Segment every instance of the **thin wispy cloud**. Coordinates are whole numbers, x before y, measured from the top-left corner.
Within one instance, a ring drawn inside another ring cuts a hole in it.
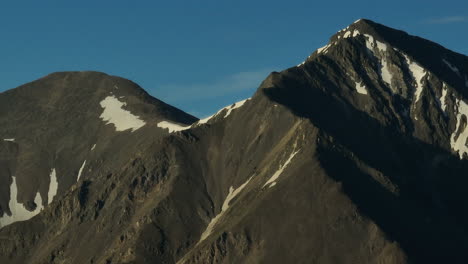
[[[273,69],[260,69],[258,70],[235,73],[215,80],[211,82],[203,83],[181,84],[167,84],[159,86],[155,92],[156,96],[168,102],[176,103],[199,100],[204,99],[208,99],[231,94],[238,92],[249,90],[255,90]]]
[[[424,23],[429,24],[449,24],[456,23],[467,22],[468,20],[468,16],[446,16],[448,17],[444,17],[429,19],[424,21]]]

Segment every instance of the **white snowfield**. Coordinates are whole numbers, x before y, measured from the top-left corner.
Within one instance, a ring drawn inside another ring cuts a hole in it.
[[[130,132],[132,132],[144,126],[146,123],[137,116],[132,114],[131,112],[122,108],[127,104],[120,101],[114,96],[112,95],[105,98],[100,104],[103,109],[103,111],[100,117],[104,121],[106,121],[106,124],[114,124],[116,131],[124,131],[129,129],[133,130]]]
[[[279,168],[272,176],[262,187],[263,188],[269,185],[269,189],[270,188],[276,185],[276,181],[283,172],[285,168],[289,165],[294,157],[299,151],[299,150],[297,151],[293,151],[286,162],[282,165],[279,166]]]
[[[16,178],[14,175],[12,178],[12,183],[10,186],[10,195],[9,208],[11,212],[11,215],[9,215],[5,212],[3,216],[4,217],[0,217],[0,228],[11,224],[15,222],[23,221],[28,220],[39,213],[43,209],[42,200],[40,193],[38,191],[34,200],[36,207],[34,211],[29,211],[25,208],[23,204],[17,202],[18,188],[17,190]]]
[[[32,211],[28,211],[23,204],[17,202],[18,189],[16,182],[16,178],[14,175],[12,178],[12,183],[10,187],[10,195],[9,208],[11,212],[11,215],[4,213],[4,217],[0,217],[0,228],[15,222],[28,220],[39,213],[40,211],[44,209],[43,200],[39,192],[38,191],[36,195],[34,201],[37,207]],[[50,175],[50,180],[48,194],[48,205],[52,202],[57,193],[58,187],[58,183],[56,175],[56,170],[52,168]]]
[[[459,158],[462,159],[464,154],[468,152],[468,148],[466,145],[467,140],[468,136],[468,128],[465,123],[465,127],[463,127],[458,136],[456,135],[460,128],[462,117],[468,118],[468,106],[464,101],[457,99],[456,102],[458,110],[457,117],[457,122],[456,127],[451,136],[451,148],[456,152],[459,154]]]
[[[242,107],[249,99],[250,101],[250,98],[246,98],[248,99],[242,100],[231,105],[225,107],[221,109],[213,115],[210,116],[205,118],[198,121],[195,125],[205,124],[206,123],[212,118],[216,116],[222,112],[222,111],[227,109],[227,111],[224,117],[225,118],[226,118],[230,115],[233,110]]]
[[[353,35],[353,37],[355,37],[359,35],[360,34],[361,34],[358,30],[354,30]]]
[[[79,170],[77,178],[77,182],[78,182],[85,166],[86,162],[86,161],[85,159],[82,165]]]
[[[230,201],[236,197],[245,187],[249,183],[253,176],[252,176],[245,182],[242,185],[235,189],[231,186],[229,190],[229,192],[223,203],[221,210],[221,212],[213,218],[211,220],[204,232],[202,234],[199,243],[208,237],[211,233],[216,224],[226,211],[228,210]]]
[[[174,123],[167,121],[162,121],[158,123],[157,126],[164,129],[168,129],[169,131],[169,133],[171,133],[179,131],[185,130],[191,127],[192,126],[183,126],[179,124]]]
[[[13,138],[6,138],[8,139],[3,139],[4,141],[13,142],[16,140]]]
[[[297,65],[296,67],[299,67],[305,64],[306,60],[304,60],[304,61]]]
[[[223,108],[226,109],[227,109],[227,113],[225,114],[224,118],[226,118],[230,115],[233,110],[239,108],[243,106],[244,104],[248,99],[247,99],[237,102],[230,106]]]
[[[391,81],[393,77],[389,70],[387,59],[383,58],[381,60],[381,76],[383,81],[390,87],[391,87]]]
[[[388,62],[385,55],[387,51],[387,46],[386,44],[375,39],[372,35],[368,34],[362,34],[365,36],[366,40],[366,46],[369,50],[369,51],[373,53],[375,57],[379,59],[381,65],[380,72],[382,80],[390,87],[391,87],[391,83],[393,76],[389,70],[388,63]],[[380,54],[376,53],[376,51],[380,53]]]
[[[318,49],[317,52],[318,53],[320,54],[321,53],[327,54],[329,50],[329,48],[337,44],[337,42],[333,42],[331,43],[330,43],[323,47]]]
[[[54,200],[52,199],[56,196],[58,188],[58,183],[56,175],[56,171],[55,168],[53,168],[50,174],[50,180],[48,194],[48,204],[49,204]]]
[[[343,34],[343,38],[347,38],[351,36],[352,32],[350,31],[346,31],[344,35]]]
[[[361,94],[367,95],[367,90],[365,86],[362,82],[355,82],[355,87],[357,92]]]
[[[412,75],[416,82],[415,101],[415,103],[418,102],[421,96],[424,86],[423,88],[422,80],[426,74],[426,70],[414,61],[410,61],[409,57],[405,54],[404,55],[409,69]]]
[[[440,102],[441,110],[445,113],[447,108],[446,99],[447,94],[448,90],[446,85],[447,84],[443,83],[442,90],[442,94],[439,100],[440,100]]]
[[[223,118],[227,118],[231,113],[234,110],[241,107],[245,104],[246,101],[250,100],[250,98],[247,98],[247,99],[240,101],[228,106],[221,109],[213,115],[210,116],[203,119],[201,119],[197,122],[196,123],[189,126],[185,126],[168,121],[162,121],[157,124],[157,126],[169,130],[169,133],[171,133],[188,129],[194,126],[196,126],[207,123],[210,120],[214,117],[221,113],[222,111],[227,110],[227,111]]]

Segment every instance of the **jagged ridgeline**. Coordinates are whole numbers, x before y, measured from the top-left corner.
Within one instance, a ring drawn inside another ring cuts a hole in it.
[[[327,46],[317,50],[302,63],[281,72],[273,72],[266,78],[252,97],[222,109],[213,116],[200,120],[151,96],[131,81],[97,72],[68,72],[56,73],[0,94],[0,263],[396,263],[464,263],[468,257],[468,202],[465,189],[468,184],[468,57],[448,50],[433,42],[366,20],[359,20],[332,36]]]

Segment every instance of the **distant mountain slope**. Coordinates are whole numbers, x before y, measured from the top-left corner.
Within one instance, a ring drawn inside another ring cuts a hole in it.
[[[191,124],[197,119],[148,95],[145,91],[131,81],[97,72],[63,72],[52,74],[38,80],[0,94],[0,146],[2,169],[0,173],[0,226],[29,217],[39,212],[39,208],[51,203],[53,199],[58,197],[92,169],[107,166],[117,166],[128,159],[138,148],[138,144],[145,144],[144,140],[162,136],[168,132],[158,129],[154,132],[157,122],[168,119],[182,124]],[[36,208],[32,215],[27,211]]]
[[[66,134],[74,139],[71,149],[83,149],[82,152],[60,152],[70,142],[50,127],[63,127],[83,117],[72,107],[74,100],[59,109],[72,119],[50,118],[40,124],[48,139],[41,149],[53,148],[53,158],[35,161],[45,176],[37,180],[44,209],[32,219],[12,224],[0,229],[0,262],[10,263],[396,263],[465,263],[468,256],[468,201],[465,194],[468,178],[467,118],[468,58],[426,40],[362,19],[332,36],[328,45],[316,51],[303,63],[284,71],[271,73],[251,98],[224,108],[211,117],[199,121],[174,109],[163,115],[144,100],[129,99],[125,114],[99,118],[109,106],[113,110],[124,95],[119,93],[121,87],[103,91],[88,107],[94,115]],[[20,184],[18,171],[25,170],[21,162],[22,142],[41,142],[34,133],[15,138],[16,134],[0,131],[5,140],[1,146],[0,171],[10,183],[15,174],[19,193],[32,184]],[[51,168],[56,168],[58,194],[51,205],[45,202],[51,188]],[[133,116],[127,130],[118,133],[118,127],[106,123],[128,114]],[[38,111],[32,108],[16,121],[16,131],[26,131],[28,117]],[[27,197],[17,201],[34,209],[36,190],[32,188]],[[0,190],[3,199],[10,202],[9,191]],[[61,159],[71,161],[60,166],[49,164]],[[69,177],[69,183],[60,185],[61,178]],[[67,176],[61,176],[60,170],[68,170]],[[87,135],[87,126],[95,130]]]

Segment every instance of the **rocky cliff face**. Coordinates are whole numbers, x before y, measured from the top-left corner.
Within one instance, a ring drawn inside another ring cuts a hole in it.
[[[281,72],[270,74],[251,98],[224,108],[210,118],[198,120],[151,97],[134,84],[122,79],[96,73],[66,73],[54,74],[22,87],[0,94],[0,135],[7,139],[0,143],[0,204],[4,219],[14,216],[12,207],[24,214],[39,213],[29,220],[12,223],[0,228],[0,262],[5,263],[398,263],[463,262],[467,256],[467,199],[464,194],[467,178],[467,121],[468,57],[450,51],[432,42],[365,20],[359,20],[333,36],[329,44],[313,53],[304,63]]]

